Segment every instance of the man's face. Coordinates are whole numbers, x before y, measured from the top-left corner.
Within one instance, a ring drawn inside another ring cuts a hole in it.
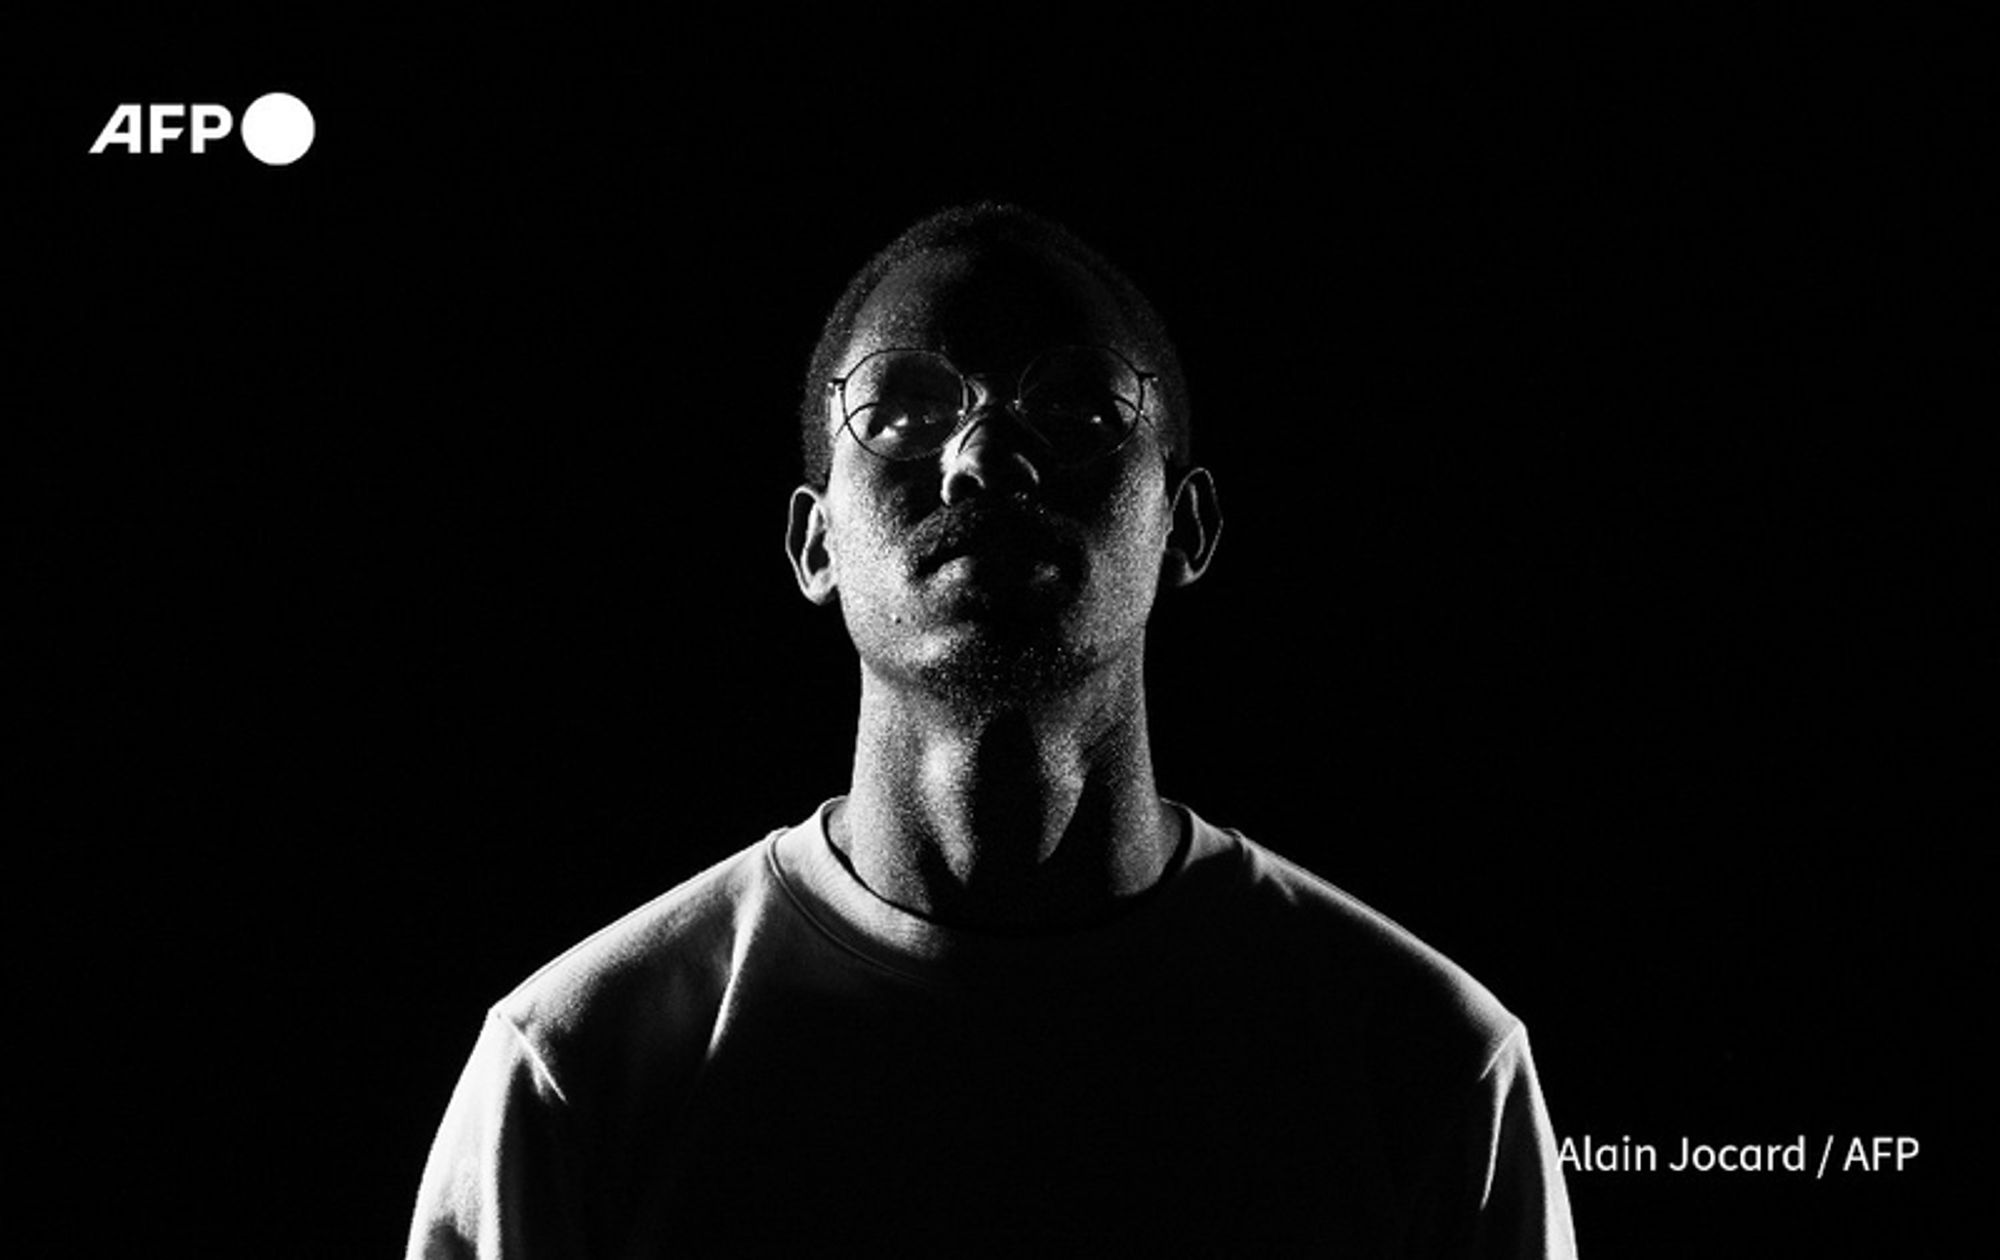
[[[844,375],[876,351],[897,348],[939,351],[975,381],[973,417],[934,454],[907,461],[886,461],[862,447],[845,427],[837,397],[826,406],[833,458],[825,491],[795,499],[793,555],[809,597],[838,598],[851,638],[868,668],[893,677],[1014,694],[1074,680],[1113,660],[1139,657],[1172,521],[1161,442],[1145,421],[1117,451],[1081,465],[1065,465],[1005,406],[1024,367],[1049,349],[1074,345],[1106,346],[1150,372],[1108,292],[1085,272],[1064,262],[1032,255],[946,252],[920,256],[889,273],[864,306],[837,372]],[[1147,410],[1155,421],[1160,401],[1148,391]]]

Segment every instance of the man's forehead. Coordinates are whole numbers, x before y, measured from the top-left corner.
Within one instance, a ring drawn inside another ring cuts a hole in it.
[[[942,350],[969,371],[995,370],[1020,363],[1054,344],[1104,344],[1131,354],[1135,347],[1113,293],[1083,266],[1043,251],[1015,248],[947,248],[923,252],[899,263],[882,277],[858,313],[843,369],[872,351],[894,346]]]

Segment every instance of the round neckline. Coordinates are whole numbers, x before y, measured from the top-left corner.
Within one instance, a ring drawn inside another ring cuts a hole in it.
[[[830,839],[827,824],[831,810],[845,798],[835,797],[823,803],[805,823],[771,838],[766,858],[779,884],[800,911],[837,944],[876,967],[925,984],[986,986],[1018,980],[1042,981],[1053,971],[1074,982],[1088,973],[1112,970],[1140,954],[1139,948],[1185,891],[1189,869],[1224,846],[1223,837],[1186,807],[1170,800],[1164,802],[1182,822],[1181,840],[1159,879],[1116,916],[1084,927],[1037,934],[986,933],[938,923],[883,900],[862,883]]]

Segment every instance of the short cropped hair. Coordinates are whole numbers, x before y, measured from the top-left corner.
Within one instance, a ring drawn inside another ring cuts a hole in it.
[[[1123,272],[1065,227],[1012,204],[984,202],[948,208],[910,226],[855,274],[826,320],[810,360],[799,407],[804,475],[814,487],[825,488],[831,465],[831,439],[826,408],[826,385],[851,341],[860,311],[883,278],[902,264],[921,255],[958,248],[1014,247],[1077,264],[1106,288],[1157,379],[1159,406],[1148,408],[1165,448],[1170,472],[1189,465],[1191,425],[1187,387],[1178,354],[1155,307]]]

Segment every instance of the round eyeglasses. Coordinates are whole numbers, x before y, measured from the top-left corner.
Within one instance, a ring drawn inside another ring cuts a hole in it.
[[[1064,346],[1038,355],[1021,373],[1010,401],[990,389],[989,395],[1041,441],[1056,464],[1068,466],[1090,462],[1119,450],[1145,418],[1146,388],[1156,375],[1140,371],[1116,351],[1096,346]],[[891,348],[869,354],[844,376],[829,379],[827,390],[846,428],[863,448],[886,461],[914,460],[939,452],[977,413],[973,383],[987,375],[962,373],[943,353],[920,349]]]

